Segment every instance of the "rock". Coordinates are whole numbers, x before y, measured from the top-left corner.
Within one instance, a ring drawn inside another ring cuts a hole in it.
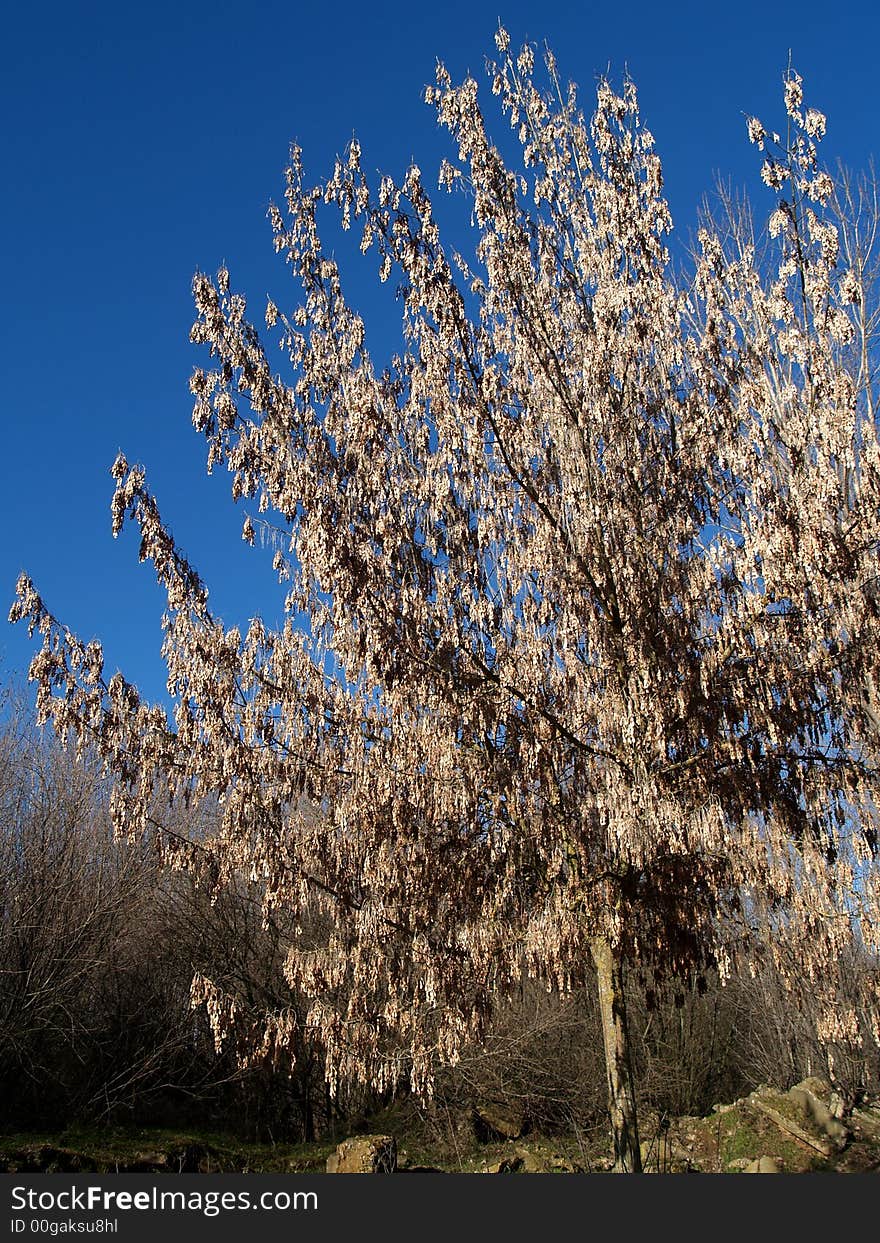
[[[513,1157],[500,1160],[487,1166],[486,1173],[493,1174],[518,1172],[523,1167],[523,1160],[519,1157]]]
[[[754,1093],[747,1099],[773,1122],[779,1129],[827,1158],[839,1150],[838,1140],[833,1139],[818,1126],[811,1115],[808,1099],[816,1099],[802,1090],[792,1089],[794,1095],[766,1090]]]
[[[834,1150],[841,1151],[846,1145],[850,1137],[849,1129],[838,1119],[833,1116],[827,1104],[812,1090],[803,1083],[791,1089],[788,1096],[799,1108],[805,1121],[821,1135],[830,1140]]]
[[[748,1173],[781,1173],[782,1169],[781,1164],[774,1158],[763,1154],[762,1156],[746,1164],[743,1172]]]
[[[130,1164],[130,1172],[144,1173],[165,1171],[169,1171],[169,1161],[167,1153],[156,1150],[148,1150],[136,1153]]]
[[[488,1101],[478,1103],[473,1110],[476,1116],[490,1134],[506,1139],[517,1139],[523,1134],[525,1120],[522,1109],[514,1104],[502,1104]]]
[[[349,1138],[341,1142],[334,1153],[327,1158],[326,1173],[363,1173],[370,1174],[395,1172],[397,1165],[397,1149],[394,1137],[386,1135],[370,1135]]]
[[[524,1146],[516,1146],[516,1156],[521,1163],[520,1167],[522,1173],[541,1174],[550,1173],[553,1168],[549,1154]]]
[[[795,1087],[810,1092],[816,1097],[824,1102],[828,1103],[833,1093],[832,1085],[826,1080],[819,1076],[809,1076],[798,1083]]]
[[[674,1148],[667,1131],[658,1133],[653,1139],[643,1140],[640,1144],[640,1149],[643,1172],[670,1173],[674,1158],[677,1160],[681,1154]]]
[[[834,1118],[841,1121],[850,1114],[854,1103],[845,1095],[835,1090],[831,1094],[830,1098],[827,1103],[829,1110]]]

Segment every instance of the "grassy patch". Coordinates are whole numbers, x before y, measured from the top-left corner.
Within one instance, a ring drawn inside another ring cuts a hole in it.
[[[139,1170],[154,1172],[215,1172],[276,1173],[323,1170],[327,1155],[334,1149],[335,1144],[265,1144],[249,1143],[224,1133],[146,1128],[102,1128],[77,1126],[58,1134],[20,1133],[0,1135],[0,1162],[9,1172],[42,1169],[48,1171],[62,1170],[106,1173]]]
[[[786,1135],[766,1116],[746,1102],[740,1102],[732,1109],[706,1118],[689,1120],[687,1131],[687,1145],[692,1151],[694,1164],[700,1169],[711,1172],[734,1172],[741,1169],[743,1165],[764,1155],[776,1158],[787,1172],[817,1171],[828,1168],[828,1162],[794,1138]]]

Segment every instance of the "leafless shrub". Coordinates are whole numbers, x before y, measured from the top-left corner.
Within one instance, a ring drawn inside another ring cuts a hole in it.
[[[192,974],[209,969],[237,986],[261,1016],[284,986],[277,925],[265,926],[259,904],[245,886],[213,895],[187,875],[166,870],[149,842],[118,841],[107,814],[107,786],[91,763],[79,764],[54,741],[40,737],[21,702],[9,706],[0,736],[0,1097],[3,1103],[0,1124],[58,1123],[73,1118],[230,1121],[247,1131],[313,1137],[325,1094],[323,1076],[305,1053],[291,1076],[257,1067],[242,1068],[230,1054],[218,1058],[206,1019],[191,1008]],[[178,827],[196,836],[207,828],[190,823]]]

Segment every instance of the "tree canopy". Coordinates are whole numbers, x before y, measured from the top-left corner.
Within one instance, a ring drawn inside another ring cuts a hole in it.
[[[44,637],[31,668],[42,717],[99,754],[114,777],[113,816],[121,833],[157,832],[168,859],[222,884],[243,872],[262,888],[267,915],[281,907],[302,921],[286,962],[290,986],[311,999],[304,1034],[285,1011],[266,1016],[252,1042],[266,1056],[302,1037],[321,1043],[331,1086],[343,1076],[430,1093],[437,1060],[451,1062],[483,1027],[497,998],[528,976],[565,991],[598,970],[608,995],[606,1038],[619,1163],[637,1167],[637,1136],[630,1125],[620,964],[657,976],[729,968],[735,957],[797,946],[796,970],[827,994],[827,1039],[861,1041],[865,1033],[835,1004],[834,965],[854,936],[877,953],[878,531],[880,492],[868,235],[854,199],[818,163],[825,117],[804,105],[801,78],[785,75],[785,139],[748,120],[775,204],[763,231],[745,210],[701,227],[689,277],[678,276],[666,241],[672,225],[652,136],[640,120],[635,85],[600,82],[589,118],[548,52],[542,78],[530,46],[515,55],[502,29],[488,76],[513,135],[494,143],[474,79],[455,86],[441,64],[427,96],[455,151],[440,169],[440,188],[463,191],[475,242],[466,258],[445,245],[420,168],[371,183],[355,140],[324,182],[307,185],[299,149],[292,149],[284,205],[270,210],[275,245],[302,291],[289,313],[269,302],[264,320],[286,363],[283,379],[227,272],[195,276],[193,341],[211,355],[193,374],[194,424],[247,510],[242,537],[271,542],[287,620],[276,630],[255,617],[244,635],[211,614],[207,590],[165,526],[140,466],[114,462],[113,534],[132,518],[168,597],[164,649],[175,716],[147,704],[119,673],[105,680],[100,645],[79,643],[49,612],[25,575],[12,611]],[[397,287],[403,326],[399,353],[377,365],[322,228],[332,208]],[[217,835],[196,844],[163,832],[163,802],[218,797],[224,811]],[[238,1003],[224,981],[197,979],[193,997],[207,1003],[220,1038],[235,1026]]]

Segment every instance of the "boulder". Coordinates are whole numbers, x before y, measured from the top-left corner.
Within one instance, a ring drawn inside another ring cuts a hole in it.
[[[170,1169],[169,1160],[167,1152],[156,1150],[145,1150],[136,1153],[129,1166],[127,1162],[127,1172],[147,1173],[158,1172],[165,1172]]]
[[[340,1143],[335,1152],[327,1158],[326,1173],[354,1173],[361,1174],[394,1173],[397,1167],[397,1149],[394,1137],[386,1135],[367,1135],[348,1138]]]
[[[551,1155],[547,1152],[537,1148],[522,1146],[516,1146],[516,1156],[521,1163],[520,1170],[524,1173],[540,1174],[549,1173],[554,1169]]]
[[[678,1165],[681,1154],[674,1147],[667,1130],[658,1131],[653,1138],[643,1140],[640,1144],[640,1150],[643,1172],[665,1173],[673,1171],[674,1166]]]
[[[802,1117],[810,1129],[830,1141],[833,1151],[841,1151],[846,1145],[850,1137],[850,1133],[846,1125],[832,1114],[829,1106],[816,1089],[818,1086],[807,1080],[792,1088],[788,1093],[789,1097],[799,1109]],[[829,1102],[832,1095],[829,1087],[828,1096]]]
[[[778,1160],[768,1155],[763,1155],[758,1158],[746,1164],[744,1168],[744,1173],[782,1173],[782,1168]]]
[[[782,1131],[827,1159],[843,1146],[836,1137],[832,1138],[815,1120],[810,1102],[818,1100],[803,1089],[794,1088],[790,1093],[775,1092],[771,1089],[763,1088],[751,1094],[747,1099]]]
[[[515,1104],[484,1101],[476,1105],[474,1111],[477,1118],[492,1138],[499,1137],[505,1139],[517,1139],[522,1135],[525,1123],[523,1109]]]
[[[522,1169],[523,1165],[523,1160],[519,1157],[502,1159],[487,1166],[485,1172],[490,1174],[509,1173],[515,1173]]]

